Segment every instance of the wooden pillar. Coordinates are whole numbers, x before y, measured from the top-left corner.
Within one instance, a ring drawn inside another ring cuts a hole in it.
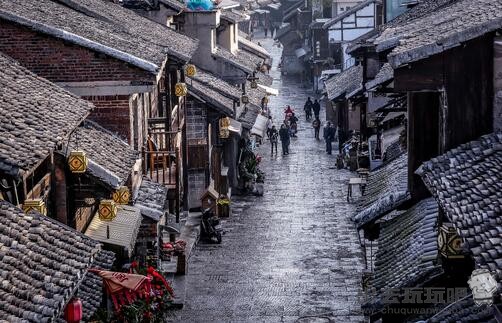
[[[53,188],[54,190],[54,194],[52,194],[54,203],[54,206],[56,214],[56,219],[60,222],[64,224],[68,224],[67,184],[66,171],[65,173],[66,163],[66,159],[62,155],[58,154],[54,154],[53,172],[54,184]]]
[[[408,187],[413,199],[417,201],[430,195],[420,177],[414,173],[419,166],[424,162],[440,154],[440,144],[441,140],[440,135],[440,93],[436,92],[408,92],[408,174]]]

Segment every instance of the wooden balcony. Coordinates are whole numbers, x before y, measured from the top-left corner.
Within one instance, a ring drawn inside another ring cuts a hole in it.
[[[166,131],[166,126],[170,123],[164,118],[148,119],[149,129],[149,134],[146,146],[142,148],[143,168],[143,174],[156,182],[167,186],[168,188],[173,189],[178,187],[179,169],[180,161],[179,150],[177,146],[178,136],[178,131]]]

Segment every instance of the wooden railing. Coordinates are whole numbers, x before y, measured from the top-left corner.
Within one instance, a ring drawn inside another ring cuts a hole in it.
[[[167,185],[176,185],[178,174],[178,168],[179,160],[178,151],[176,144],[178,132],[176,131],[168,131],[170,119],[162,118],[151,118],[148,120],[149,134],[146,146],[142,148],[143,168],[143,173],[155,181]]]
[[[170,186],[171,185],[176,185],[179,171],[178,162],[179,155],[177,151],[155,151],[143,149],[142,156],[143,154],[143,174],[147,176],[154,181],[158,183]]]

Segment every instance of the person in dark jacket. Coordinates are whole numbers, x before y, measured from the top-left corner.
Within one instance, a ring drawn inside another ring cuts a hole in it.
[[[304,106],[304,109],[306,117],[306,121],[309,121],[312,116],[312,113],[313,103],[310,98],[309,96]]]
[[[313,108],[312,106],[313,109],[315,118],[319,118],[320,110],[320,104],[316,98],[313,104]]]
[[[334,141],[335,137],[335,130],[331,123],[331,122],[328,121],[326,126],[324,129],[323,137],[324,137],[326,144],[326,152],[331,155],[332,153],[332,142]]]
[[[289,130],[286,126],[286,125],[282,124],[280,129],[279,132],[279,136],[281,141],[282,147],[282,154],[285,155],[289,154],[290,135]]]
[[[320,120],[317,118],[313,121],[312,125],[314,129],[315,133],[315,139],[318,140],[319,140],[319,135],[321,124]]]
[[[277,147],[279,134],[274,124],[272,127],[270,131],[270,136],[269,136],[271,144],[271,153],[273,156],[274,152],[274,146],[275,148],[275,152],[277,155]]]

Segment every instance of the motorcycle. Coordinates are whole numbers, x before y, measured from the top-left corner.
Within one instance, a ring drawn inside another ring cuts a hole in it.
[[[220,221],[211,209],[205,209],[202,215],[201,223],[202,235],[207,239],[212,242],[221,243],[222,239],[222,234],[223,230],[221,226]]]

